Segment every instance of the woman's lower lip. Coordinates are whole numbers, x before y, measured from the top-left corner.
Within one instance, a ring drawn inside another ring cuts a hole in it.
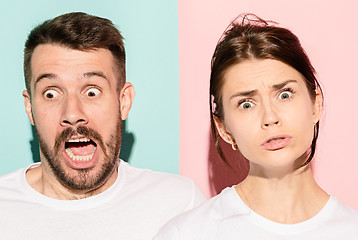
[[[265,143],[262,145],[266,150],[270,150],[272,151],[281,149],[287,146],[289,143],[291,139],[292,138],[286,137],[284,138],[280,138],[272,140],[274,141],[269,141]]]

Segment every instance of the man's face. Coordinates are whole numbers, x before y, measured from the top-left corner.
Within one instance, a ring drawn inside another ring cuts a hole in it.
[[[133,97],[128,97],[128,87],[133,88],[128,82],[119,93],[117,90],[118,78],[119,74],[115,70],[114,60],[110,50],[100,49],[88,51],[79,51],[56,45],[44,44],[35,48],[31,62],[32,77],[31,82],[31,99],[26,90],[24,93],[26,111],[32,124],[35,125],[40,146],[40,151],[43,171],[54,176],[61,184],[70,189],[77,190],[92,190],[100,187],[111,178],[115,176],[121,142],[121,132],[122,120],[127,117]]]

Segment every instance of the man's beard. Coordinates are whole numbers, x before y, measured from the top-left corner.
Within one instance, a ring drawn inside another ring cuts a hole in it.
[[[93,129],[83,126],[79,126],[76,128],[68,128],[56,136],[55,143],[53,149],[44,141],[37,129],[36,132],[40,148],[49,165],[52,172],[60,183],[69,189],[74,190],[93,190],[103,185],[114,171],[117,165],[121,143],[122,129],[122,122],[119,118],[115,129],[110,136],[109,140],[105,145],[101,135]],[[97,145],[104,154],[104,159],[97,161],[102,164],[96,173],[90,173],[94,170],[90,169],[76,169],[76,174],[68,174],[61,164],[66,164],[61,160],[62,152],[60,148],[64,141],[76,135],[81,135],[81,137],[87,137],[96,140]]]

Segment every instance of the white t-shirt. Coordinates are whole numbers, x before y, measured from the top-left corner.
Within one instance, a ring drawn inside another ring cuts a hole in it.
[[[40,165],[35,163],[26,169],[21,169],[4,176],[0,177],[0,239],[27,239],[77,239],[120,239],[131,240],[152,239],[162,225],[175,216],[198,205],[206,199],[202,193],[191,180],[176,175],[154,172],[150,170],[136,168],[121,160],[119,167],[118,177],[115,183],[108,189],[102,193],[88,198],[77,200],[60,200],[47,197],[34,190],[27,182],[25,176],[27,169]]]
[[[192,240],[218,240],[222,239],[229,240],[233,239],[272,240],[335,240],[339,239],[346,240],[358,240],[358,212],[343,204],[333,197],[330,198],[324,207],[317,215],[306,221],[295,224],[282,224],[271,221],[259,215],[250,209],[240,198],[233,187],[224,189],[219,195],[207,201],[197,208],[176,217],[170,221],[162,228],[154,239],[157,240],[175,240],[179,239]]]

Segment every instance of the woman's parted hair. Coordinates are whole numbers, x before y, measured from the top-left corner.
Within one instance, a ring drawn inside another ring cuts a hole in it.
[[[110,20],[80,12],[74,12],[70,13],[67,13],[46,21],[34,28],[30,33],[25,44],[24,55],[24,72],[26,88],[30,92],[30,86],[32,74],[31,69],[31,59],[35,48],[42,44],[57,44],[72,49],[84,51],[93,50],[99,48],[104,48],[110,50],[115,59],[119,76],[117,87],[119,91],[125,82],[125,51],[123,42],[123,38],[119,31]]]
[[[315,76],[315,71],[307,55],[302,47],[298,38],[290,30],[280,27],[274,22],[264,20],[252,14],[239,15],[234,21],[233,20],[224,32],[216,46],[211,62],[210,89],[210,95],[209,99],[212,134],[216,148],[221,158],[227,163],[226,159],[219,143],[219,138],[214,120],[214,116],[223,122],[222,90],[224,74],[229,67],[247,60],[258,59],[272,59],[280,61],[291,66],[304,76],[306,85],[310,96],[314,102],[317,89],[322,92],[320,85]],[[309,155],[304,165],[307,165],[312,159],[314,155],[319,131],[319,122],[317,122],[314,129],[314,134]]]

